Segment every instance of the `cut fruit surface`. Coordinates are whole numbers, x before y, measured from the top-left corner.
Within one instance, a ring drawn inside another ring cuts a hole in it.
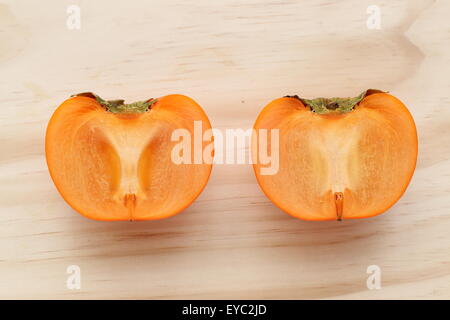
[[[179,141],[172,141],[172,133],[177,129],[185,129],[194,136],[194,122],[201,123],[201,134],[212,127],[202,108],[193,100],[183,95],[170,95],[160,98],[127,105],[120,100],[111,102],[105,101],[92,94],[81,94],[65,101],[54,113],[47,127],[46,140],[46,159],[51,176],[58,190],[66,201],[78,212],[90,218],[100,220],[143,220],[160,219],[174,215],[190,205],[201,192],[207,183],[211,170],[211,163],[173,163],[172,150]],[[202,140],[200,147],[204,148],[208,143]],[[194,149],[194,137],[189,143]]]
[[[351,99],[325,99],[307,100],[296,97],[286,97],[274,100],[263,109],[256,121],[254,128],[257,136],[259,129],[279,129],[279,171],[272,175],[262,175],[261,170],[264,166],[257,161],[254,165],[255,175],[264,193],[280,208],[293,216],[307,220],[335,220],[370,217],[384,212],[396,202],[406,190],[415,168],[418,147],[416,130],[413,118],[405,106],[396,97],[379,91],[369,90],[358,97]],[[252,152],[258,155],[259,145],[253,139]],[[270,150],[270,140],[266,149]]]

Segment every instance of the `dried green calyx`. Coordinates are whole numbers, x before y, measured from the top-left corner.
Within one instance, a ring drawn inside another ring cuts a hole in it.
[[[336,97],[330,98],[325,98],[305,99],[295,96],[296,97],[303,102],[306,106],[310,107],[312,111],[318,114],[340,113],[344,113],[352,111],[365,97],[371,94],[382,92],[384,92],[376,89],[368,89],[359,95],[355,97],[349,98],[340,98]]]
[[[151,99],[144,101],[140,101],[126,104],[124,100],[107,100],[109,101],[103,99],[97,95],[91,92],[87,92],[83,93],[79,93],[72,96],[82,96],[92,98],[94,99],[108,111],[117,114],[124,114],[143,113],[149,110],[153,104],[158,100],[156,99]]]

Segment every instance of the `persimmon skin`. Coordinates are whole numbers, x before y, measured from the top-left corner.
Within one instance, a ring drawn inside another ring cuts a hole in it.
[[[170,217],[184,210],[198,197],[206,186],[212,169],[212,163],[175,165],[171,160],[171,150],[176,141],[171,141],[171,133],[177,129],[185,129],[191,132],[194,121],[201,121],[203,132],[212,128],[207,115],[195,101],[186,96],[174,94],[147,101],[150,106],[147,111],[138,112],[134,110],[110,112],[96,99],[83,94],[66,100],[56,110],[52,116],[47,127],[45,146],[47,164],[51,178],[62,197],[75,211],[88,218],[103,221],[118,221],[155,220]],[[207,143],[203,141],[203,149]]]
[[[409,184],[415,170],[418,148],[417,133],[414,121],[406,106],[393,96],[383,92],[376,91],[367,94],[348,112],[337,112],[331,111],[325,114],[318,114],[299,97],[285,97],[274,100],[263,109],[256,120],[254,127],[256,135],[259,129],[280,129],[280,171],[272,176],[260,175],[261,164],[257,162],[253,165],[256,178],[263,192],[274,204],[287,213],[299,219],[315,221],[367,218],[378,215],[386,211],[400,199]],[[259,147],[253,142],[252,152],[256,154]],[[394,160],[396,156],[401,156],[403,162]]]

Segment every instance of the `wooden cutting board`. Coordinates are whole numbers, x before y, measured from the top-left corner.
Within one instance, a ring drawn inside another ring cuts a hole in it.
[[[450,1],[260,1],[229,0],[139,1],[48,1],[44,3],[17,0],[0,3],[0,195],[0,298],[277,298],[364,298],[450,298],[450,54],[449,27]],[[365,220],[336,222],[306,222],[292,218],[275,207],[259,190],[250,165],[215,165],[208,185],[196,202],[181,214],[167,220],[150,222],[99,222],[86,219],[72,210],[58,194],[49,176],[45,162],[44,143],[46,124],[57,106],[74,92],[93,91],[106,98],[125,98],[128,102],[177,92],[191,96],[203,106],[215,128],[250,128],[262,107],[272,99],[288,94],[299,94],[305,97],[330,96],[354,96],[368,88],[388,90],[407,105],[415,118],[419,135],[419,156],[417,169],[408,190],[398,203],[385,214]],[[381,273],[381,290],[369,290],[366,284],[370,265],[378,266]],[[69,289],[66,282],[72,265],[79,266],[81,274],[81,289]],[[80,11],[80,30],[72,19],[77,7]]]

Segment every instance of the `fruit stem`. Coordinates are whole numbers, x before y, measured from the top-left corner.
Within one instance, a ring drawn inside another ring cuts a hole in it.
[[[80,93],[72,96],[81,96],[88,97],[94,99],[103,107],[108,111],[117,114],[124,114],[143,113],[149,110],[153,104],[158,100],[156,99],[149,99],[145,101],[139,101],[127,104],[122,99],[116,100],[110,100],[108,101],[103,99],[97,95],[91,92]]]

